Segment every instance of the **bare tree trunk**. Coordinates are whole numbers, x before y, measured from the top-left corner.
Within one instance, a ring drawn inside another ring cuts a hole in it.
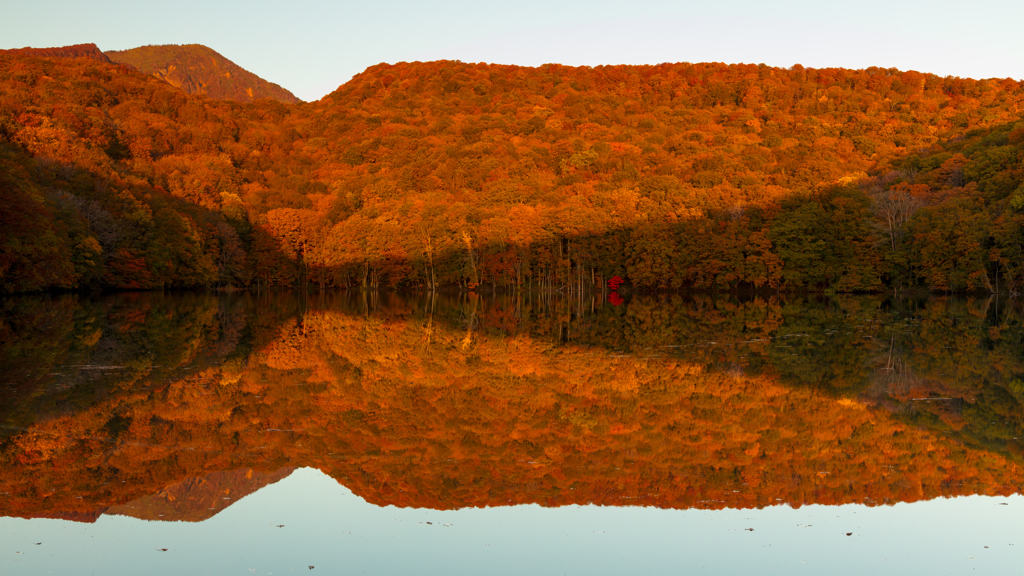
[[[472,238],[467,231],[462,231],[462,239],[466,245],[467,251],[468,261],[470,265],[470,280],[474,287],[478,284],[478,278],[473,249],[472,244]]]
[[[434,267],[433,257],[434,247],[432,239],[429,234],[424,234],[425,250],[428,261],[428,275],[427,279],[428,283],[428,288],[431,292],[436,290],[436,277]]]

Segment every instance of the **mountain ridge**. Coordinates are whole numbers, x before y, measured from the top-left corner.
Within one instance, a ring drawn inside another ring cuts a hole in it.
[[[15,49],[0,50],[0,54],[5,53],[23,56],[71,58],[84,57],[107,63],[113,63],[94,43],[85,43],[87,44],[72,45],[60,47],[37,48],[31,47],[27,47]]]

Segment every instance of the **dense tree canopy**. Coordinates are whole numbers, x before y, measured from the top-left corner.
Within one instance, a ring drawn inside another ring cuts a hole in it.
[[[887,69],[843,70],[712,64],[530,68],[444,61],[373,66],[318,102],[293,104],[261,100],[246,105],[189,95],[126,67],[81,58],[55,59],[3,53],[0,57],[0,221],[0,291],[14,292],[56,288],[132,288],[266,285],[586,288],[618,274],[636,289],[731,289],[744,287],[789,290],[870,291],[919,287],[940,291],[1018,291],[1024,280],[1023,177],[1024,125],[1019,119],[1024,85],[1012,80],[971,80]]]

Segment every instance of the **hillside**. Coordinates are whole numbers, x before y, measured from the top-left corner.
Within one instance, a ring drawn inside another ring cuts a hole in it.
[[[533,68],[452,62],[383,64],[368,69],[319,102],[292,105],[264,100],[243,104],[192,97],[122,67],[76,59],[61,60],[0,55],[0,193],[10,210],[0,215],[7,238],[0,251],[0,290],[225,286],[417,287],[589,289],[618,274],[635,290],[887,291],[913,289],[947,292],[1017,292],[1024,283],[1024,170],[1023,83],[1010,80],[973,80],[886,69],[844,70],[713,64]]]
[[[130,65],[143,72],[157,77],[190,94],[205,94],[212,98],[232,100],[239,102],[249,102],[261,98],[269,98],[288,103],[296,103],[301,101],[287,90],[276,84],[267,81],[244,69],[206,46],[193,44],[189,45],[173,45],[145,46],[126,50],[105,52],[112,61]]]

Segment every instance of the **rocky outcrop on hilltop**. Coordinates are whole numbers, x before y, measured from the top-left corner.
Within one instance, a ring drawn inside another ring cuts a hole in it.
[[[190,94],[204,94],[213,98],[247,102],[262,98],[268,98],[288,103],[296,103],[301,101],[287,90],[244,69],[207,46],[194,45],[174,45],[146,46],[120,51],[109,51],[105,54],[113,61],[130,65],[147,74],[153,75]]]

